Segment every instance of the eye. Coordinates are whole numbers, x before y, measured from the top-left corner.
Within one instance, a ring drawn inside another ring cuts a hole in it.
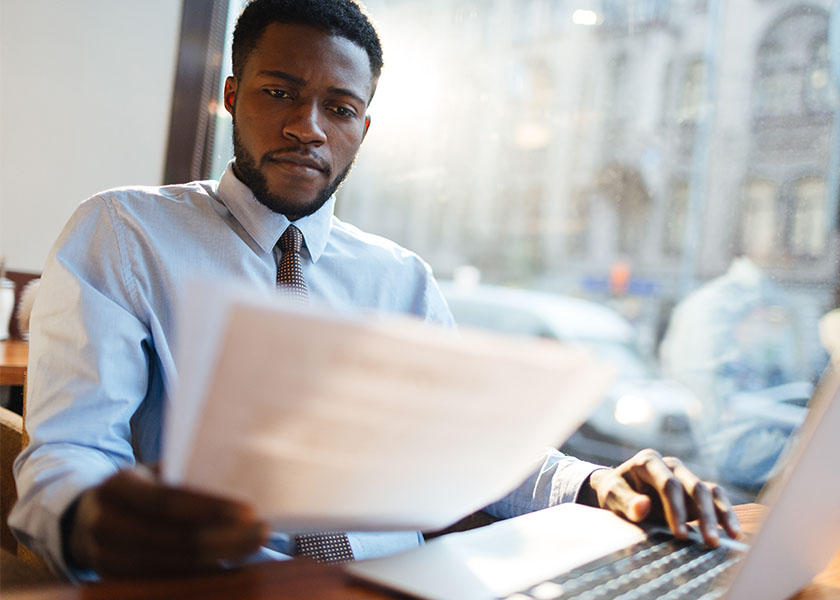
[[[280,89],[264,89],[265,93],[274,98],[280,99],[291,98],[291,94],[289,94],[286,90]]]
[[[334,106],[329,109],[340,117],[345,118],[351,118],[355,116],[355,111],[349,108],[342,106]]]

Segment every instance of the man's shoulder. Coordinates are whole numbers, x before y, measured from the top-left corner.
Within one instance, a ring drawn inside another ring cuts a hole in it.
[[[157,186],[147,185],[129,185],[108,189],[95,194],[87,201],[103,201],[109,204],[123,205],[128,206],[170,202],[175,203],[194,203],[202,198],[215,196],[218,185],[218,181],[210,180],[196,181],[180,184],[173,184]]]
[[[352,267],[343,277],[351,277],[358,288],[373,295],[375,299],[368,303],[370,307],[391,312],[419,316],[427,321],[451,326],[455,323],[435,281],[431,267],[420,256],[388,238],[366,232],[333,216],[330,243],[333,257],[352,258]],[[339,264],[343,270],[348,266],[346,262],[340,260]]]
[[[115,231],[119,237],[126,239],[133,235],[147,241],[147,233],[153,230],[159,235],[167,235],[174,239],[187,237],[195,229],[205,229],[215,223],[221,223],[223,212],[219,207],[221,203],[216,195],[213,181],[198,181],[185,184],[157,186],[126,186],[104,190],[93,195],[79,204],[66,224],[58,243],[81,237],[104,234],[106,229]]]
[[[334,216],[332,218],[331,240],[336,244],[346,245],[352,248],[355,255],[362,255],[378,262],[399,265],[412,264],[425,272],[428,268],[427,263],[416,253],[383,236],[367,232]]]

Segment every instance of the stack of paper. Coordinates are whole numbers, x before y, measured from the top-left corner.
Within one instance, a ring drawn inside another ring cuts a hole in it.
[[[609,382],[610,373],[583,350],[548,341],[503,337],[484,333],[450,330],[399,317],[373,320],[350,319],[292,306],[277,297],[254,298],[255,291],[205,284],[193,286],[184,303],[178,358],[180,381],[165,421],[163,470],[166,481],[245,500],[276,527],[284,531],[440,529],[498,499],[522,482],[535,468],[546,447],[560,445],[590,414]]]

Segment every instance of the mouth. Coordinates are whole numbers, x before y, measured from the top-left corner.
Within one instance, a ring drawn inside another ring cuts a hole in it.
[[[288,153],[267,155],[264,159],[264,162],[278,166],[295,173],[310,175],[323,174],[328,174],[329,170],[327,166],[320,161],[313,158],[298,154]]]

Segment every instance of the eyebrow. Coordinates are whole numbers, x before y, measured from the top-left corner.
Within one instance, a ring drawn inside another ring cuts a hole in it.
[[[258,75],[271,77],[284,80],[302,86],[306,85],[306,80],[300,77],[278,70],[261,70]],[[331,87],[327,90],[332,94],[346,96],[354,99],[366,107],[367,103],[358,93],[346,88]]]

